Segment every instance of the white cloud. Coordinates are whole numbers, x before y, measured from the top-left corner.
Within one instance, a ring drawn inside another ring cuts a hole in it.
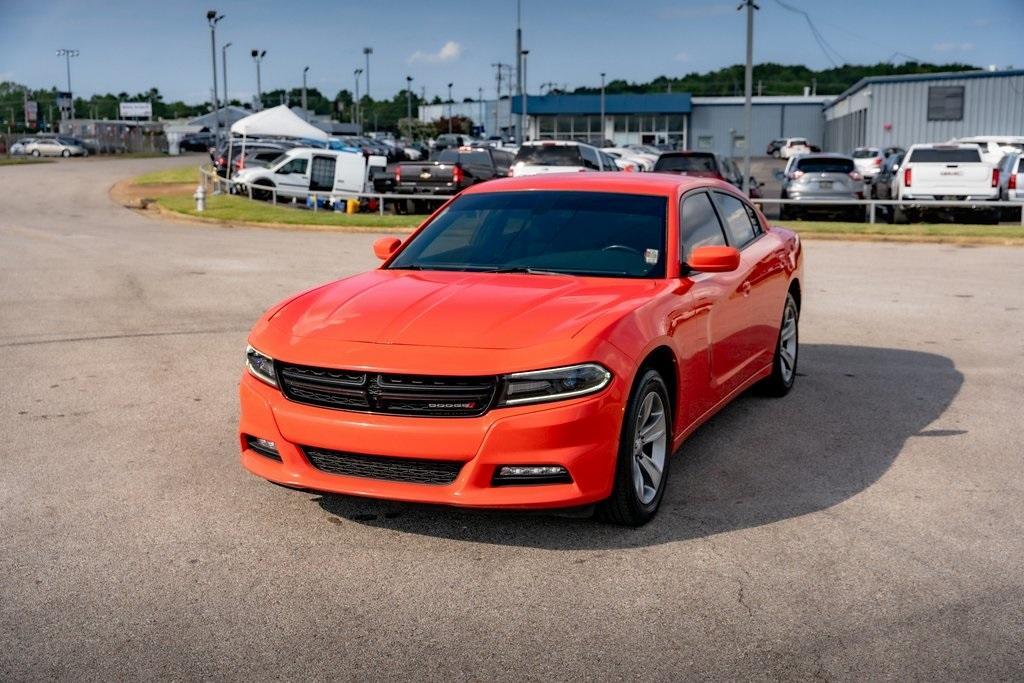
[[[450,62],[459,58],[462,52],[462,47],[458,42],[452,41],[448,41],[436,52],[426,52],[419,50],[415,51],[408,59],[408,63],[415,63],[419,62],[432,64]]]
[[[674,56],[674,60],[678,62],[690,62],[690,55],[686,52],[679,52]]]
[[[701,19],[725,15],[736,12],[736,4],[732,3],[715,3],[713,4],[706,4],[688,7],[667,7],[660,10],[659,14],[662,19]]]
[[[964,52],[969,52],[974,50],[975,46],[972,42],[960,42],[947,41],[933,44],[932,50],[939,53]]]

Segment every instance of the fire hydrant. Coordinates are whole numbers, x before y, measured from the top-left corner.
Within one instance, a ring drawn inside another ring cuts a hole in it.
[[[203,212],[205,209],[205,202],[206,194],[204,186],[201,183],[197,188],[193,196],[196,201],[196,212]]]

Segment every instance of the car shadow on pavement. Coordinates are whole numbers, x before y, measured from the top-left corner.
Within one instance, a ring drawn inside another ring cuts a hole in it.
[[[396,531],[471,542],[555,549],[601,549],[649,546],[759,526],[827,509],[868,488],[888,470],[909,437],[960,433],[939,422],[929,429],[941,417],[961,387],[964,378],[949,358],[929,353],[872,347],[806,344],[801,347],[800,376],[794,390],[782,400],[746,395],[735,401],[689,438],[673,459],[668,487],[658,516],[641,529],[630,529],[606,525],[584,518],[543,513],[492,512],[324,495],[315,499],[324,510],[345,520]]]

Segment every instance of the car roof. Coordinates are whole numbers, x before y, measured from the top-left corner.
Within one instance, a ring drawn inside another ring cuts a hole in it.
[[[814,153],[810,153],[798,155],[795,159],[816,159],[820,158],[833,159],[840,158],[853,161],[852,157],[848,155],[837,153],[818,152]]]
[[[578,141],[568,140],[534,140],[530,141],[524,141],[521,146],[582,146],[580,145],[593,146]]]
[[[681,150],[677,151],[664,152],[660,155],[662,158],[681,157],[689,157],[693,156],[714,157],[719,155],[712,152],[695,150]]]
[[[473,194],[493,192],[544,190],[582,191],[656,195],[671,197],[694,188],[705,187],[735,191],[733,186],[716,179],[653,173],[630,173],[566,172],[499,179],[471,186],[462,194]]]

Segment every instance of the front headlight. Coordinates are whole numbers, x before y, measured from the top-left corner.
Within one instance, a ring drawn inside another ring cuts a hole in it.
[[[278,387],[274,368],[274,362],[272,358],[258,351],[250,345],[247,345],[246,352],[246,366],[250,374],[271,386]]]
[[[509,406],[554,401],[578,397],[598,392],[608,385],[612,376],[609,370],[595,363],[577,365],[536,371],[514,373],[506,376],[502,398],[499,405]]]

